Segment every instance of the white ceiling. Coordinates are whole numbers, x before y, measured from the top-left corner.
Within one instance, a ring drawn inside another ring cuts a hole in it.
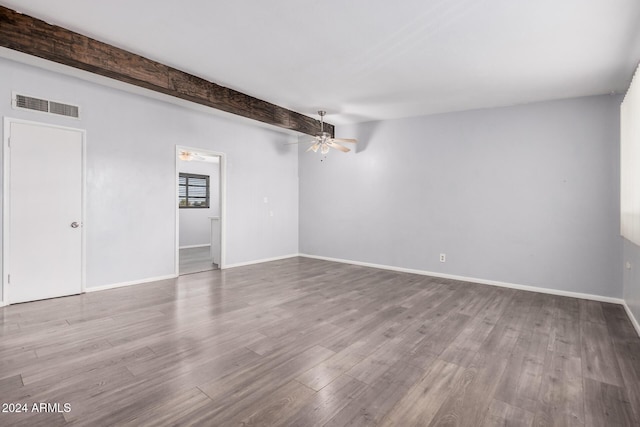
[[[142,55],[206,79],[308,115],[321,108],[328,111],[327,120],[336,124],[526,103],[536,101],[625,91],[640,57],[640,1],[636,0],[195,0],[188,1],[162,0],[0,0],[5,6]]]

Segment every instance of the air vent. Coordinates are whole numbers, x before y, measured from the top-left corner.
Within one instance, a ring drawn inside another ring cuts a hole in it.
[[[78,118],[79,116],[79,107],[77,106],[50,101],[49,104],[49,112],[53,114],[57,114],[71,117]]]
[[[22,95],[16,95],[16,107],[21,108],[39,111],[48,112],[48,104],[49,104],[47,100],[39,99],[31,97],[27,97]]]
[[[79,108],[78,106],[27,96],[13,93],[13,103],[14,108],[24,109],[43,112],[75,118],[79,118]]]

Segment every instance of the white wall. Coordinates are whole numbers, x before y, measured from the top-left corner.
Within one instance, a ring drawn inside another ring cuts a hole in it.
[[[188,161],[178,160],[178,172],[206,175],[209,176],[210,194],[210,208],[185,208],[179,209],[179,246],[183,247],[209,245],[211,242],[211,216],[220,216],[219,184],[219,175],[220,167],[219,163],[215,163],[195,160]]]
[[[625,301],[635,319],[636,328],[640,334],[640,288],[640,237],[640,188],[638,184],[640,177],[640,171],[638,167],[640,151],[638,146],[640,134],[640,67],[636,71],[621,107],[621,187],[621,234],[625,237],[623,253],[624,263],[621,267],[623,272],[623,293]]]
[[[358,137],[357,152],[344,154],[332,151],[322,163],[318,154],[300,152],[300,251],[308,254],[564,291],[622,298],[622,244],[619,234],[619,96],[597,96],[517,106],[367,123],[337,128],[337,137]],[[447,253],[447,263],[439,263],[439,253]]]
[[[227,153],[227,265],[297,253],[305,253],[611,297],[622,297],[622,244],[619,235],[619,97],[602,96],[338,127],[338,136],[359,137],[358,153],[331,153],[323,163],[318,155],[301,153],[298,171],[298,152],[282,145],[292,137],[277,131],[251,126],[0,58],[0,115],[87,129],[87,286],[92,287],[171,275],[175,265],[175,145],[187,145]],[[11,91],[82,105],[82,117],[80,121],[11,109]],[[637,280],[625,279],[625,298],[640,294]],[[437,262],[439,252],[447,252],[447,263]],[[298,208],[302,220],[298,229]]]
[[[227,265],[298,253],[298,215],[297,151],[283,145],[293,137],[277,131],[245,124],[149,98],[125,92],[5,59],[0,59],[0,115],[87,129],[87,287],[94,287],[175,274],[175,145],[187,145],[225,153],[227,157]],[[13,110],[10,103],[12,90],[29,95],[81,105],[81,121],[33,112]],[[269,205],[262,203],[265,196],[269,197]]]
[[[629,241],[624,238],[624,265],[620,267],[623,269],[624,300],[634,316],[637,322],[640,322],[640,247]]]

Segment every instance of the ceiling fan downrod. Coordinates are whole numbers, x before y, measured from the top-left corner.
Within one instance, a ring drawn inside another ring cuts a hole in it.
[[[321,123],[321,134],[325,133],[324,132],[324,116],[326,115],[326,111],[320,110],[319,109],[318,113],[320,117]]]

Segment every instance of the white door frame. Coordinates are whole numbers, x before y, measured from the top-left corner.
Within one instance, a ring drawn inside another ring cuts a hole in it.
[[[11,126],[12,122],[34,126],[40,126],[73,131],[81,133],[82,142],[82,157],[81,184],[82,188],[81,195],[81,251],[81,293],[85,293],[86,285],[86,236],[85,229],[87,225],[86,218],[86,130],[77,128],[55,125],[47,123],[4,117],[3,126],[3,195],[2,199],[3,227],[2,246],[3,250],[2,259],[2,300],[0,300],[0,306],[9,304],[8,291],[8,268],[10,264],[10,255],[9,251],[10,245],[10,196],[9,192],[10,168],[10,152],[9,143]]]
[[[219,170],[220,228],[220,262],[219,269],[226,269],[226,174],[226,157],[225,153],[213,151],[208,149],[176,145],[175,158],[175,196],[174,200],[175,208],[175,277],[179,276],[179,221],[179,206],[178,202],[179,198],[179,155],[181,151],[185,151],[196,152],[219,157]]]

